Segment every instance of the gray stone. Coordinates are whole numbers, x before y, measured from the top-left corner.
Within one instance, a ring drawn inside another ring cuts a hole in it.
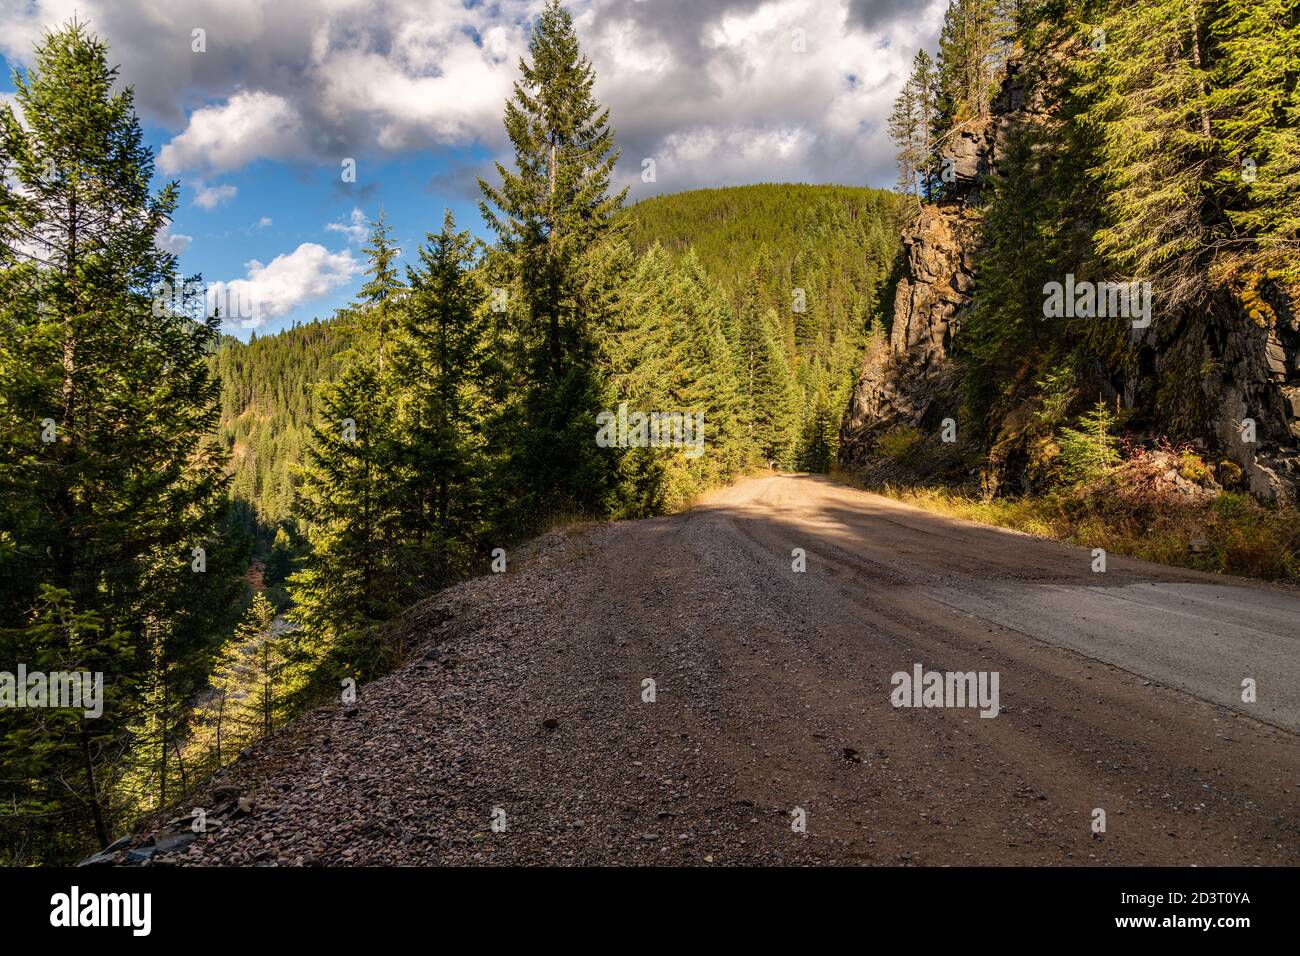
[[[156,839],[154,848],[155,852],[162,853],[174,852],[185,848],[197,840],[197,835],[192,832],[178,832],[161,835]]]

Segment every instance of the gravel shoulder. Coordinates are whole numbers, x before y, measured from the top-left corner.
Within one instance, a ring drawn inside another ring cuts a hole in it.
[[[1106,574],[1093,574],[1088,551],[933,514],[812,476],[771,476],[721,489],[681,516],[580,527],[543,536],[509,557],[509,572],[470,580],[419,606],[402,623],[418,644],[400,670],[361,688],[355,711],[328,705],[301,717],[209,783],[191,802],[223,822],[181,849],[151,854],[150,864],[231,865],[681,864],[1297,865],[1300,854],[1300,594],[1111,556]],[[890,701],[892,673],[925,670],[998,672],[1000,713],[990,720],[970,708],[895,708]],[[1258,702],[1240,702],[1245,677],[1258,680]],[[791,570],[794,548],[806,551],[806,571]],[[244,797],[243,811],[221,812],[234,793]],[[1107,814],[1104,834],[1091,826],[1098,808]],[[801,809],[807,831],[791,826]]]

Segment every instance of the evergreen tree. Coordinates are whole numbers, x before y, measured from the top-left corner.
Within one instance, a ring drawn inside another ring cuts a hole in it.
[[[276,630],[275,610],[264,594],[258,593],[235,633],[222,648],[214,664],[211,682],[212,696],[205,709],[204,717],[212,734],[215,763],[220,766],[253,742],[272,733],[285,717],[290,687],[288,665],[292,651],[290,636]]]
[[[452,214],[447,211],[442,229],[419,248],[419,265],[408,267],[410,295],[399,315],[399,335],[394,351],[391,386],[397,396],[394,463],[403,578],[419,596],[447,583],[453,574],[468,570],[470,556],[483,529],[484,461],[482,445],[485,395],[480,381],[486,330],[484,288],[475,273],[479,244],[466,232],[457,232]]]
[[[280,584],[288,578],[292,570],[292,565],[294,558],[294,548],[289,536],[284,527],[279,527],[276,532],[264,572],[264,583],[269,587]]]
[[[906,195],[914,195],[919,209],[921,197],[918,181],[918,171],[925,160],[919,145],[921,137],[920,110],[915,98],[913,84],[905,83],[894,103],[893,109],[888,119],[888,131],[896,147],[896,156],[899,169],[898,188]]]
[[[508,369],[514,386],[503,393],[523,392],[503,416],[502,437],[514,452],[505,478],[519,515],[532,522],[549,509],[607,511],[615,461],[595,446],[596,415],[607,399],[599,361],[599,343],[610,321],[606,305],[591,293],[603,285],[594,275],[607,252],[599,247],[612,235],[613,219],[627,192],[610,195],[609,179],[617,158],[607,112],[592,100],[593,69],[580,50],[570,14],[555,0],[549,0],[537,23],[511,99],[506,105],[505,126],[516,156],[513,171],[498,163],[499,187],[481,180],[483,217],[499,238],[491,271],[508,295],[507,323],[499,343],[512,351]]]
[[[118,769],[99,759],[86,763],[87,750],[93,758],[99,748],[120,744],[120,738],[99,720],[87,718],[84,711],[58,708],[33,710],[0,709],[0,746],[4,754],[4,805],[0,812],[0,859],[7,865],[74,861],[88,846],[86,808],[96,817],[90,836],[109,827],[108,797],[116,783]],[[30,673],[80,672],[95,666],[102,674],[117,674],[134,668],[135,641],[128,632],[105,632],[98,612],[74,610],[68,592],[42,584],[29,614],[15,626],[0,630],[0,642],[7,672],[15,674],[18,661],[24,663]],[[105,680],[103,703],[104,714],[114,714],[129,708],[140,681]]]
[[[920,130],[920,153],[922,160],[918,170],[923,190],[928,193],[935,170],[933,131],[938,115],[938,78],[934,63],[927,52],[921,48],[915,55],[912,74],[909,81],[917,107]]]
[[[1049,144],[1038,126],[1013,124],[1007,128],[999,170],[1001,175],[987,184],[988,199],[982,222],[982,240],[977,255],[978,291],[955,347],[965,363],[967,389],[979,408],[986,406],[1023,365],[1052,344],[1062,332],[1061,323],[1043,317],[1043,284],[1079,267],[1068,254],[1061,255],[1056,234],[1063,185],[1052,175],[1060,168],[1042,163]]]
[[[1300,82],[1300,6],[1288,0],[1231,0],[1217,6],[1210,30],[1218,48],[1209,107],[1226,159],[1217,175],[1227,216],[1236,231],[1233,250],[1226,258],[1246,306],[1258,322],[1263,320],[1256,291],[1263,281],[1273,279],[1289,289],[1291,298],[1300,300],[1300,257],[1295,250],[1300,238]]]
[[[806,425],[800,467],[805,470],[816,473],[827,473],[834,460],[838,445],[838,438],[835,419],[827,392],[823,387],[817,391],[817,400]]]
[[[996,0],[952,0],[946,10],[940,38],[938,64],[935,82],[937,87],[938,132],[942,135],[962,128],[973,120],[981,120],[987,116],[995,86],[995,78],[1001,65],[998,55],[1004,48],[1005,19],[999,16],[999,6]]]
[[[784,468],[793,467],[799,428],[799,399],[791,376],[787,354],[781,340],[776,312],[770,310],[763,315],[751,308],[738,319],[735,366],[740,395],[740,424],[748,435],[748,444],[760,460],[773,467]]]
[[[657,242],[640,257],[623,296],[623,307],[617,313],[608,348],[608,359],[612,372],[612,402],[625,404],[632,410],[664,409],[669,405],[668,382],[677,359],[670,337],[670,327],[680,322],[680,302],[676,299],[677,277],[671,258]],[[665,458],[649,447],[632,447],[621,454],[619,498],[624,515],[640,517],[661,512],[672,494],[664,475]]]
[[[380,373],[379,362],[393,339],[391,312],[404,297],[404,289],[394,283],[391,265],[394,254],[382,217],[372,225],[369,267],[360,303],[345,313],[353,346],[336,381],[319,388],[320,421],[312,426],[296,509],[306,527],[310,551],[302,567],[289,578],[289,593],[294,605],[289,616],[304,630],[300,643],[322,680],[343,667],[354,676],[372,676],[380,665],[381,650],[368,640],[373,625],[388,618],[400,607],[397,564],[393,548],[399,536],[395,489],[389,478],[393,468],[395,413],[391,376]]]
[[[684,306],[683,320],[670,325],[669,347],[674,358],[668,391],[668,409],[702,414],[705,425],[706,454],[698,459],[683,459],[691,472],[692,494],[730,478],[750,456],[739,423],[741,398],[735,374],[733,356],[723,330],[724,318],[729,310],[723,293],[693,253],[688,253],[680,267],[676,297]]]
[[[689,251],[680,263],[674,263],[661,246],[655,244],[642,257],[629,284],[611,352],[616,400],[627,405],[627,414],[680,413],[689,417],[693,427],[702,420],[703,433],[681,434],[682,445],[632,448],[623,456],[621,474],[626,514],[638,516],[676,509],[705,488],[730,478],[750,458],[738,417],[740,398],[735,380],[731,350],[722,326],[729,310],[724,294]]]
[[[45,642],[76,632],[67,666],[111,674],[122,702],[141,699],[126,692],[159,665],[179,681],[190,681],[197,661],[219,629],[235,591],[236,544],[224,536],[220,521],[226,480],[219,451],[209,438],[217,418],[218,388],[206,360],[217,339],[218,320],[165,306],[154,294],[165,283],[178,288],[175,258],[154,245],[178,201],[175,183],[151,194],[152,154],[143,143],[130,89],[118,90],[105,45],[75,22],[46,35],[36,50],[35,66],[14,78],[22,122],[8,104],[0,105],[0,237],[0,587],[0,620],[9,636],[5,667],[41,658]],[[42,743],[46,772],[19,780],[6,773],[0,806],[36,844],[64,853],[90,830],[102,844],[115,823],[110,797],[118,767],[108,757],[130,745],[131,709],[114,706],[98,719],[79,722],[74,749],[65,738]],[[29,805],[53,800],[66,814],[27,819]],[[5,711],[0,721],[25,723],[31,711]],[[63,781],[58,795],[36,780]],[[155,633],[166,635],[161,655],[156,654]]]
[[[1207,183],[1216,163],[1209,118],[1208,69],[1202,50],[1202,0],[1154,0],[1138,7],[1115,4],[1103,21],[1104,48],[1078,60],[1080,92],[1089,104],[1079,120],[1095,132],[1098,156],[1091,173],[1102,192],[1106,223],[1094,233],[1095,248],[1111,271],[1121,278],[1154,282],[1164,309],[1171,310],[1204,297],[1206,282],[1205,250],[1216,239],[1217,229],[1207,202]]]
[[[929,54],[922,48],[915,55],[911,74],[899,93],[888,121],[889,131],[896,145],[901,176],[899,185],[904,193],[915,195],[918,203],[929,196],[935,171],[933,136],[938,117],[939,97],[939,75]]]
[[[394,311],[403,290],[394,261],[401,254],[392,241],[391,230],[381,209],[378,218],[371,223],[371,231],[368,244],[363,248],[369,263],[367,278],[359,294],[358,301],[368,321],[373,324],[377,374],[383,376],[385,353],[392,332]]]
[[[1115,436],[1117,416],[1102,399],[1097,404],[1080,418],[1080,428],[1062,428],[1060,440],[1062,469],[1067,478],[1077,481],[1086,481],[1102,476],[1119,463],[1120,457]]]

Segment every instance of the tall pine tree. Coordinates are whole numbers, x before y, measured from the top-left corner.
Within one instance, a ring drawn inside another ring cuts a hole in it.
[[[598,345],[611,320],[605,303],[591,292],[602,285],[591,273],[604,267],[607,250],[601,248],[614,230],[613,218],[627,191],[610,195],[610,177],[617,158],[607,112],[592,99],[593,68],[581,53],[570,14],[555,0],[549,0],[538,19],[505,115],[505,126],[515,154],[513,171],[498,162],[499,186],[481,180],[483,216],[498,238],[491,271],[508,302],[501,344],[511,350],[510,383],[503,396],[514,398],[504,417],[503,443],[514,450],[506,476],[507,493],[521,516],[537,517],[554,510],[608,511],[615,463],[612,456],[595,446],[596,415],[608,402]]]
[[[370,640],[374,624],[390,617],[400,606],[396,557],[393,547],[399,536],[392,480],[395,420],[394,396],[387,373],[381,373],[380,362],[391,347],[396,310],[404,307],[405,292],[392,265],[396,253],[382,214],[371,226],[368,273],[358,303],[341,316],[351,326],[351,347],[337,380],[319,387],[320,420],[313,424],[296,508],[307,529],[310,550],[303,567],[289,579],[289,592],[294,604],[290,617],[302,627],[299,668],[317,668],[320,680],[345,674],[355,677],[374,676],[386,662],[382,650]]]
[[[1291,0],[1228,0],[1218,6],[1210,31],[1218,47],[1210,109],[1227,161],[1218,172],[1227,217],[1236,231],[1228,261],[1245,305],[1259,320],[1256,292],[1261,283],[1272,279],[1287,289],[1292,300],[1300,300],[1300,79],[1300,6]]]
[[[393,352],[390,386],[396,396],[394,469],[402,567],[401,582],[415,598],[447,583],[454,575],[467,571],[483,528],[485,476],[482,426],[486,412],[486,397],[482,383],[486,328],[486,291],[474,270],[479,260],[479,244],[466,232],[458,232],[449,210],[439,233],[430,235],[418,251],[419,264],[407,267],[410,294],[399,314],[398,336]]]
[[[1078,60],[1079,89],[1090,105],[1079,119],[1095,133],[1098,153],[1091,173],[1103,196],[1104,225],[1093,234],[1096,248],[1114,278],[1152,281],[1165,311],[1203,300],[1206,289],[1206,250],[1219,234],[1206,188],[1217,162],[1210,123],[1209,69],[1204,56],[1203,0],[1154,0],[1140,6],[1113,4],[1102,22],[1104,45]]]
[[[18,110],[0,103],[0,341],[0,624],[6,634],[1,669],[49,658],[55,643],[64,668],[104,673],[117,701],[99,719],[48,725],[49,734],[32,733],[33,711],[6,709],[0,717],[6,738],[18,731],[46,764],[45,772],[0,782],[5,826],[28,830],[29,844],[56,858],[75,851],[89,830],[102,844],[116,824],[113,786],[122,766],[110,756],[127,748],[135,715],[124,705],[151,672],[167,681],[192,679],[194,665],[217,633],[234,594],[234,546],[222,533],[225,481],[222,458],[211,439],[219,395],[206,358],[217,341],[218,319],[188,314],[154,293],[178,284],[175,259],[154,244],[177,204],[176,184],[151,192],[153,161],[135,116],[131,89],[119,89],[104,44],[75,22],[44,36],[31,70],[14,75]]]
[[[735,344],[735,371],[740,397],[739,424],[748,436],[748,446],[760,461],[773,467],[788,468],[794,465],[799,436],[800,416],[799,398],[775,311],[760,312],[756,307],[745,310],[738,318]]]

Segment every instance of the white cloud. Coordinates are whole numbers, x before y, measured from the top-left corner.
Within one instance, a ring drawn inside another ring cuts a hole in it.
[[[892,147],[884,123],[917,47],[933,45],[947,0],[920,0],[914,3],[819,0],[716,0],[712,3],[664,0],[670,9],[624,0],[596,0],[578,22],[580,37],[597,70],[596,96],[611,106],[623,153],[618,178],[635,198],[654,192],[758,181],[824,181],[886,185],[894,180]],[[640,183],[641,159],[655,158],[657,182]]]
[[[270,227],[273,223],[272,217],[266,216],[262,216],[255,225],[255,228],[262,229]]]
[[[338,232],[346,235],[350,244],[358,244],[364,241],[369,234],[369,224],[367,218],[362,210],[354,207],[347,222],[336,222],[328,223],[325,227],[326,231]]]
[[[719,125],[700,127],[666,136],[660,143],[655,155],[657,180],[654,185],[661,191],[672,192],[698,185],[702,170],[708,170],[710,176],[721,182],[756,181],[782,181],[789,178],[789,171],[807,165],[817,143],[816,133],[797,125],[778,129],[752,126],[723,127]],[[635,187],[641,185],[638,173],[625,182]],[[678,179],[682,174],[690,177],[684,181]]]
[[[191,114],[186,129],[161,148],[158,161],[161,170],[169,174],[182,170],[203,170],[220,172],[238,169],[263,156],[282,158],[299,158],[304,155],[302,122],[295,106],[282,96],[260,91],[241,91],[222,104],[198,109]]]
[[[237,187],[230,185],[206,186],[200,182],[196,182],[196,193],[193,203],[203,209],[210,211],[233,198],[237,193]]]
[[[182,254],[191,244],[193,236],[171,232],[171,224],[166,224],[156,233],[154,241],[156,246],[163,251],[178,255]]]
[[[336,171],[343,156],[367,160],[407,151],[478,144],[497,152],[505,147],[501,116],[541,0],[503,0],[469,5],[461,0],[297,0],[289,5],[242,0],[35,0],[0,5],[0,51],[13,62],[26,62],[39,31],[77,13],[108,41],[124,82],[134,85],[141,112],[175,132],[158,157],[162,172],[214,176],[264,158],[317,163]],[[568,0],[584,50],[597,68],[596,97],[609,107],[623,153],[618,177],[639,192],[764,179],[891,183],[895,172],[884,121],[918,45],[933,47],[947,0]],[[208,29],[208,53],[191,53],[190,32],[197,23]],[[640,185],[641,158],[656,157],[659,182]],[[794,31],[802,31],[805,52],[794,49]]]
[[[208,288],[209,304],[216,301],[229,322],[248,328],[259,327],[264,321],[288,314],[302,304],[325,296],[347,283],[363,268],[348,249],[333,253],[317,243],[303,243],[292,252],[279,255],[267,264],[254,259],[246,263],[247,278],[212,283]]]

